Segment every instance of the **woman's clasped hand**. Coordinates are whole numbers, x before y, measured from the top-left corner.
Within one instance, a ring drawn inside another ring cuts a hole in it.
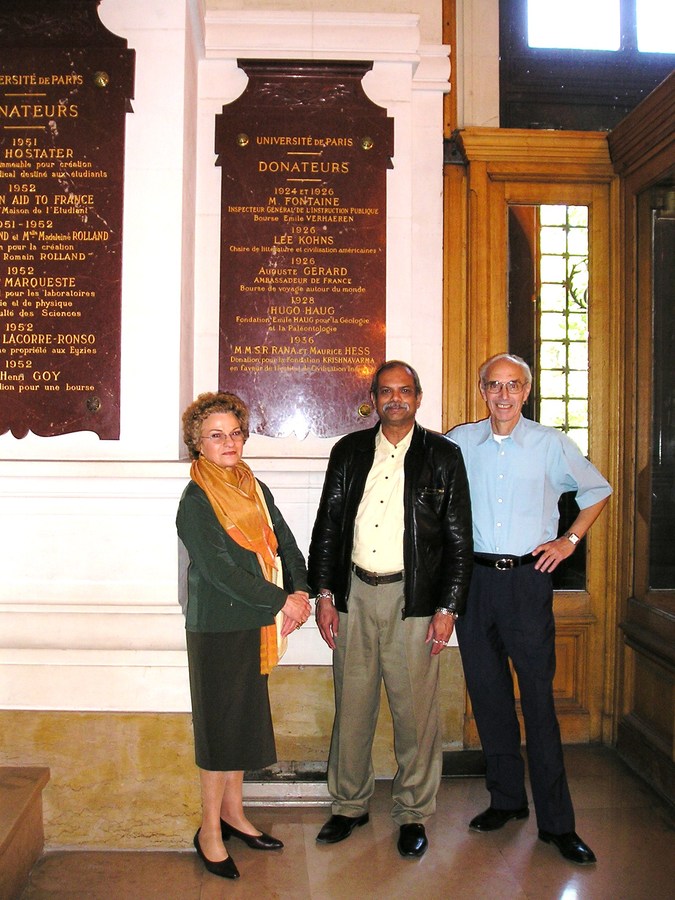
[[[284,637],[288,635],[293,631],[301,627],[307,620],[311,613],[311,607],[309,601],[309,594],[303,591],[299,591],[289,594],[284,605],[281,610],[284,616],[281,633]]]

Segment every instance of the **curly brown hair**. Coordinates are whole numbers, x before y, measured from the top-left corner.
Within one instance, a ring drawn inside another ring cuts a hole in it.
[[[233,413],[237,419],[245,439],[249,438],[249,412],[247,406],[237,395],[227,392],[207,392],[201,394],[187,407],[182,416],[183,432],[183,440],[188,449],[190,457],[194,459],[199,457],[199,447],[203,422],[213,413]]]

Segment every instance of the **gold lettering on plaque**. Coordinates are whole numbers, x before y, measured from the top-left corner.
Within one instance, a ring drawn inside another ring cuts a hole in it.
[[[0,434],[9,431],[19,440],[29,433],[45,437],[90,430],[106,441],[119,439],[121,308],[122,204],[124,177],[124,122],[133,94],[134,55],[124,38],[109,33],[94,15],[95,0],[68,4],[63,0],[4,0],[1,16],[9,36],[0,55],[0,390],[8,390],[0,406]]]
[[[250,79],[245,93],[217,118],[216,148],[222,172],[221,228],[221,298],[219,383],[239,393],[251,403],[251,431],[270,436],[330,436],[367,425],[373,409],[367,401],[372,374],[385,355],[386,199],[386,170],[392,165],[393,121],[362,94],[361,80],[367,68],[365,63],[280,63],[256,62],[241,64]]]

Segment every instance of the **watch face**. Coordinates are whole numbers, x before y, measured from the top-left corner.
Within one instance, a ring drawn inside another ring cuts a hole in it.
[[[568,539],[572,544],[576,545],[579,541],[580,540],[579,536],[574,533],[571,533],[567,535]]]

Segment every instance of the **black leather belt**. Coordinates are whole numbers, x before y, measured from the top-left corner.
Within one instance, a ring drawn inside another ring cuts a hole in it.
[[[364,570],[355,564],[352,564],[352,569],[359,579],[371,586],[376,586],[398,582],[403,580],[403,572],[387,574],[382,574],[372,573]]]
[[[532,564],[536,561],[536,557],[530,553],[520,557],[516,556],[493,554],[486,554],[480,553],[474,555],[474,562],[481,565],[497,569],[501,571],[506,571],[520,566]]]

